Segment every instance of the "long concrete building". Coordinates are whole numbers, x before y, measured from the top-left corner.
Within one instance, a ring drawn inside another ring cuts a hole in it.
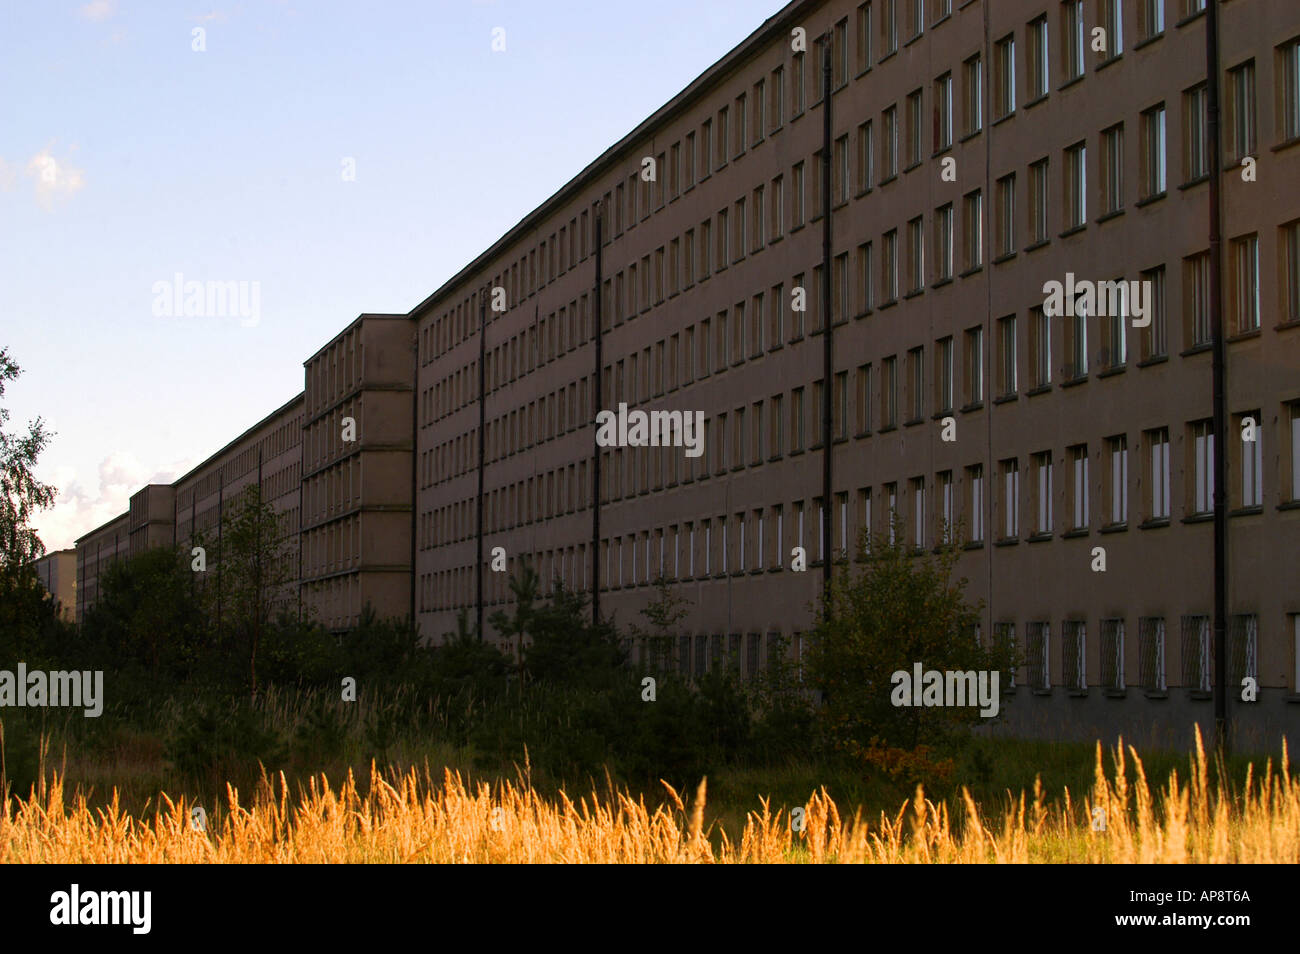
[[[508,601],[507,574],[488,570],[495,548],[578,590],[597,590],[603,616],[632,622],[662,575],[691,605],[676,656],[691,675],[736,656],[750,674],[783,645],[798,659],[821,585],[822,527],[831,523],[833,557],[898,514],[910,545],[932,547],[950,533],[964,548],[958,569],[983,607],[979,638],[1011,640],[1024,655],[1006,704],[1012,731],[1089,738],[1122,730],[1127,738],[1181,744],[1192,720],[1212,720],[1213,477],[1211,192],[1220,191],[1220,291],[1226,355],[1229,665],[1233,720],[1243,740],[1270,744],[1300,717],[1300,593],[1291,564],[1300,523],[1300,197],[1290,185],[1300,180],[1300,7],[1233,0],[1219,4],[1219,150],[1211,149],[1205,0],[794,0],[405,316],[364,316],[307,363],[305,402],[282,474],[296,473],[302,563],[298,597],[341,628],[369,601],[383,614],[412,614],[429,639],[454,630],[458,612],[475,618],[480,573],[488,612]],[[595,415],[620,408],[703,415],[702,446],[599,447]],[[81,602],[94,599],[95,570],[143,528],[133,514],[78,541]],[[827,316],[833,328],[831,498],[822,500],[823,354]],[[830,175],[823,175],[822,42],[831,43]],[[358,423],[356,447],[340,445],[345,416]],[[1244,678],[1258,681],[1258,701],[1236,702]],[[593,541],[593,487],[599,461],[599,539]],[[829,256],[824,251],[824,190],[830,194]]]

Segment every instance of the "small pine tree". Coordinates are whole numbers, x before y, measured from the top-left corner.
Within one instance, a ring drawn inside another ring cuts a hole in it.
[[[975,638],[983,603],[967,604],[964,593],[966,579],[953,579],[959,551],[955,544],[945,544],[933,553],[908,548],[902,523],[895,519],[891,535],[863,535],[858,548],[864,560],[854,568],[845,568],[832,582],[831,614],[823,603],[809,641],[807,667],[811,682],[826,695],[821,713],[832,743],[841,750],[858,751],[876,740],[892,746],[913,748],[942,741],[961,725],[981,722],[978,707],[896,707],[892,701],[892,674],[901,670],[911,675],[915,663],[921,663],[926,670],[1005,671],[1011,662],[1004,647],[981,645]]]

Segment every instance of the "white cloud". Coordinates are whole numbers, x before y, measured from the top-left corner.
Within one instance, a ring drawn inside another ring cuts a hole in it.
[[[101,22],[114,14],[115,10],[114,0],[92,0],[79,8],[79,14],[84,18],[96,22]]]
[[[48,146],[28,160],[25,171],[28,176],[34,178],[37,198],[43,207],[50,208],[55,198],[69,198],[85,186],[85,175],[83,170],[72,167],[67,161],[54,158]]]
[[[52,476],[41,477],[59,488],[54,507],[36,515],[32,522],[48,551],[72,547],[77,539],[127,510],[130,496],[150,483],[171,483],[179,476],[189,471],[199,461],[187,459],[168,463],[152,470],[128,453],[118,451],[99,462],[96,475],[88,481],[76,468],[64,465],[55,469]]]

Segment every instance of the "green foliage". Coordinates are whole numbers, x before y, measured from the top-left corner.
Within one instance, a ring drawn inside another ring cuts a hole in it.
[[[45,548],[29,522],[36,513],[53,505],[56,493],[56,487],[38,481],[33,475],[39,455],[47,446],[53,435],[45,429],[42,418],[29,423],[26,434],[11,434],[4,429],[10,415],[8,409],[0,405],[0,567],[7,568],[21,567],[32,563],[44,554]],[[4,396],[6,382],[16,380],[22,370],[4,348],[0,348],[0,399]]]
[[[624,683],[627,678],[623,668],[626,658],[615,629],[607,620],[594,627],[588,618],[586,597],[566,589],[559,581],[548,605],[530,608],[531,640],[524,650],[524,668],[528,679],[557,686],[593,689]]]
[[[271,771],[280,767],[287,757],[288,749],[276,731],[268,725],[264,712],[244,702],[225,704],[204,701],[189,707],[173,727],[166,744],[166,758],[183,777],[215,788],[224,780],[242,775],[250,764],[261,764]]]
[[[217,577],[217,595],[222,604],[220,641],[229,632],[239,644],[247,662],[249,679],[253,693],[258,689],[258,653],[274,612],[275,603],[295,579],[284,518],[262,495],[260,484],[254,484],[248,488],[234,506],[232,516],[227,519],[219,555],[220,572]]]
[[[167,548],[156,548],[111,563],[100,575],[101,595],[87,612],[82,627],[84,667],[112,669],[139,667],[154,677],[180,678],[206,655],[204,623],[192,571],[179,553]]]
[[[633,644],[644,648],[646,666],[649,671],[661,673],[669,671],[678,634],[678,624],[689,615],[689,602],[675,593],[664,577],[660,576],[655,582],[655,597],[639,612],[649,625],[645,627],[633,623],[628,626]]]
[[[903,527],[895,523],[892,544],[888,535],[864,536],[860,548],[865,561],[852,570],[847,566],[833,581],[831,597],[834,615],[821,606],[807,656],[810,679],[826,695],[819,714],[832,745],[845,752],[858,753],[877,743],[908,748],[939,743],[951,737],[960,726],[980,722],[978,707],[895,707],[891,701],[891,676],[896,670],[911,673],[914,663],[921,662],[926,670],[1005,670],[1009,665],[1004,650],[981,646],[975,638],[980,606],[967,605],[964,596],[965,579],[952,579],[959,550],[951,544],[934,553],[918,553],[905,546]]]

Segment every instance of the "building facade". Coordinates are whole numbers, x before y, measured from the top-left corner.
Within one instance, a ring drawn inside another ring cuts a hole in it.
[[[457,611],[473,612],[477,531],[479,352],[484,351],[485,542],[586,590],[599,570],[604,614],[632,620],[661,574],[693,604],[678,664],[696,674],[734,651],[752,669],[787,638],[797,656],[820,585],[821,521],[830,520],[837,554],[897,513],[910,543],[925,547],[958,533],[970,595],[984,602],[982,637],[1012,640],[1025,655],[1009,710],[1019,730],[1184,737],[1191,719],[1210,719],[1212,526],[1208,113],[1203,5],[1153,2],[842,2],[790,4],[412,312],[420,333],[418,620],[431,635],[453,630]],[[1249,675],[1261,686],[1258,703],[1233,707],[1243,732],[1263,738],[1296,721],[1300,604],[1291,569],[1265,555],[1287,551],[1300,526],[1300,314],[1296,179],[1298,11],[1234,2],[1221,4],[1223,319],[1228,338],[1230,687]],[[631,408],[705,413],[704,453],[652,446],[601,450],[601,540],[592,547],[592,418],[626,402]],[[832,41],[830,302],[823,293],[821,36]],[[828,310],[834,323],[833,498],[821,501],[822,329]],[[596,217],[602,216],[600,299],[603,356],[599,394],[594,346]],[[1095,291],[1052,314],[1045,283]],[[506,573],[487,573],[489,603],[507,600]],[[486,342],[477,340],[482,296],[501,290],[485,311]],[[791,570],[792,547],[808,553],[809,571]]]
[[[77,602],[77,558],[75,548],[68,548],[47,554],[35,561],[36,571],[41,583],[59,605],[59,613],[65,620],[75,621]]]
[[[734,657],[751,674],[782,649],[798,659],[821,584],[822,528],[831,523],[833,556],[852,553],[860,531],[885,532],[893,514],[911,546],[959,541],[969,596],[983,602],[980,638],[1010,640],[1024,656],[1005,704],[1011,731],[1182,744],[1191,721],[1212,721],[1211,165],[1204,0],[794,0],[405,316],[362,316],[307,362],[296,435],[283,464],[286,506],[299,494],[300,597],[337,628],[353,623],[367,600],[385,615],[412,613],[426,638],[438,640],[475,612],[480,566],[488,612],[508,603],[507,573],[487,569],[495,552],[584,592],[598,584],[602,615],[633,622],[661,576],[690,603],[676,662],[693,675]],[[1300,592],[1288,559],[1300,527],[1300,197],[1288,185],[1300,180],[1300,8],[1233,0],[1219,4],[1222,318],[1227,339],[1229,694],[1241,741],[1269,745],[1300,713]],[[672,432],[666,446],[596,447],[593,419],[619,407],[703,415],[703,435]],[[118,548],[116,521],[77,543],[83,604],[106,546]],[[831,403],[833,492],[822,500],[822,407]],[[824,175],[823,37],[831,43],[829,175]],[[826,318],[835,342],[830,394],[822,394]],[[1258,682],[1257,702],[1234,701],[1244,678]],[[829,257],[823,251],[823,196],[830,191]],[[593,491],[599,459],[599,538],[593,542]],[[177,483],[177,514],[197,505]],[[198,508],[212,513],[212,486]]]

